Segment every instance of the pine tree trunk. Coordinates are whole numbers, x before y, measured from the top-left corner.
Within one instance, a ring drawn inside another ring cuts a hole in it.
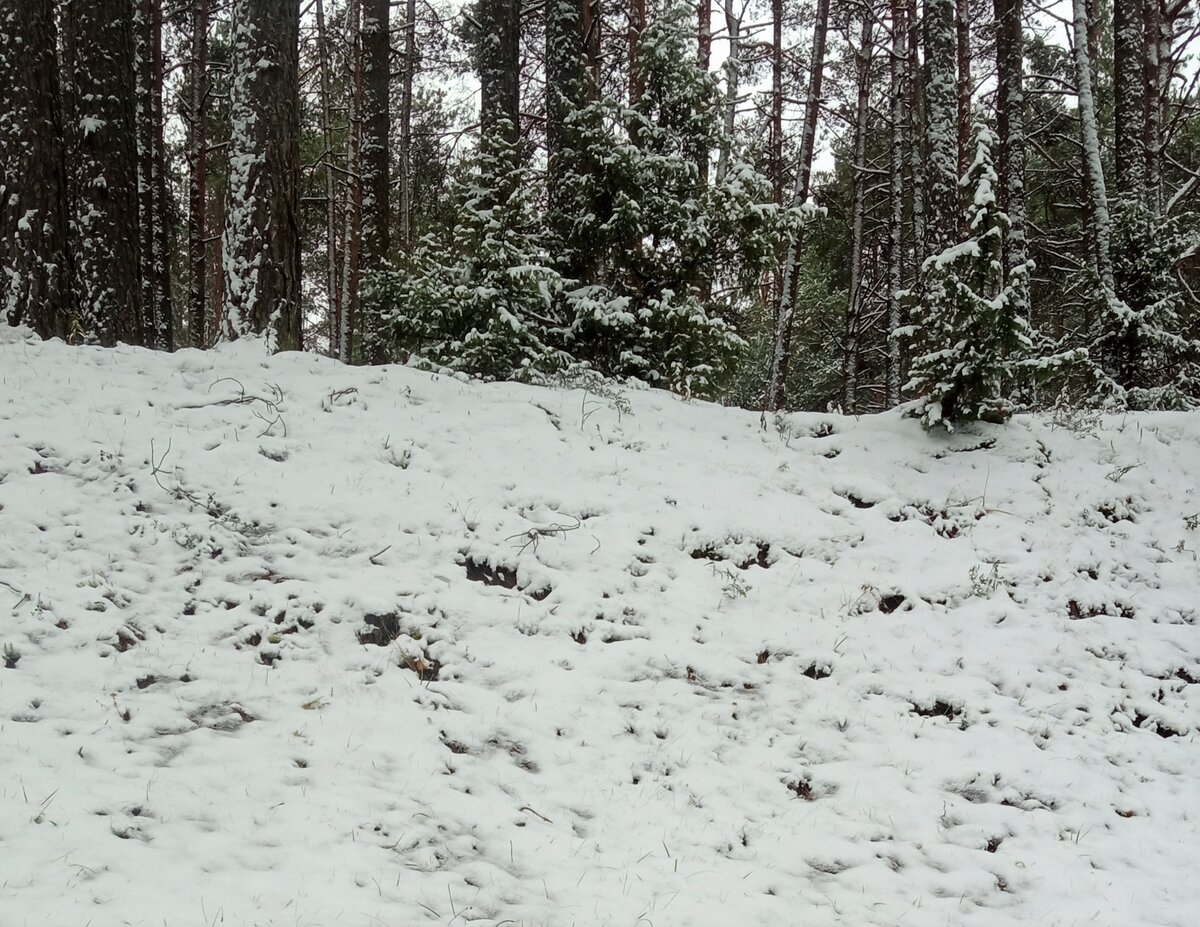
[[[548,0],[546,26],[546,136],[547,160],[548,222],[561,252],[563,272],[574,281],[580,279],[585,269],[571,232],[575,217],[569,213],[566,184],[577,150],[574,133],[570,127],[570,117],[585,105],[587,80],[584,22],[585,3],[575,0]]]
[[[870,70],[873,51],[873,16],[868,6],[863,14],[860,47],[856,50],[857,64],[857,96],[854,133],[854,162],[852,166],[853,198],[851,232],[851,259],[849,289],[843,343],[843,409],[848,415],[857,412],[858,378],[861,330],[864,305],[863,270],[863,232],[868,182],[866,172],[866,142],[870,109]]]
[[[0,41],[0,87],[9,88],[0,105],[0,322],[29,325],[43,337],[67,337],[70,330],[70,269],[68,261],[67,182],[61,114],[53,0],[0,0],[0,21],[6,23],[6,34]]]
[[[389,206],[390,179],[389,166],[390,110],[389,50],[389,0],[364,0],[362,34],[363,78],[363,135],[362,139],[363,207],[363,233],[362,256],[363,266],[375,271],[386,260],[390,249]]]
[[[907,153],[908,27],[904,0],[891,0],[891,52],[889,60],[889,90],[891,97],[890,120],[890,159],[888,239],[887,352],[885,383],[885,405],[889,408],[897,406],[901,399],[901,349],[896,333],[902,323],[901,291],[903,284],[904,171]]]
[[[1169,66],[1171,42],[1171,28],[1169,23],[1165,23],[1160,0],[1142,0],[1145,53],[1144,87],[1143,91],[1144,111],[1144,147],[1146,163],[1145,185],[1149,205],[1157,215],[1162,210],[1162,181],[1161,158],[1163,107],[1166,90],[1166,70]]]
[[[803,245],[803,234],[799,233],[791,238],[785,249],[779,296],[780,302],[774,313],[775,323],[770,370],[764,406],[765,411],[780,411],[786,401],[786,384],[791,351],[792,326],[799,281],[799,260]],[[825,49],[831,0],[817,0],[809,74],[809,83],[792,206],[797,207],[807,204],[818,121],[825,64]]]
[[[162,31],[163,21],[162,0],[151,0],[151,90],[152,156],[151,171],[156,221],[152,238],[153,269],[156,281],[156,301],[152,339],[146,342],[158,350],[171,351],[174,346],[174,308],[170,256],[170,208],[166,171],[166,150],[164,133],[165,117],[163,103],[165,68]]]
[[[907,61],[910,99],[909,113],[908,164],[911,198],[914,278],[918,278],[925,260],[927,239],[925,199],[926,186],[924,142],[926,137],[925,126],[924,83],[919,55],[922,22],[917,13],[916,0],[904,0],[908,22],[908,57]]]
[[[189,289],[188,302],[189,341],[193,347],[200,348],[207,346],[206,317],[207,289],[207,129],[209,0],[194,0],[192,14],[191,59],[189,69],[189,134],[188,153],[189,175],[188,190],[189,210],[188,233]]]
[[[338,260],[338,225],[337,192],[333,149],[334,143],[330,72],[331,49],[326,24],[323,0],[315,0],[315,13],[318,41],[318,61],[322,123],[325,199],[326,289],[330,352],[337,356],[342,306]]]
[[[264,334],[271,350],[297,350],[301,349],[300,250],[298,227],[298,42],[299,0],[234,0],[231,60],[229,167],[224,236],[224,314],[221,333],[228,340],[251,334]]]
[[[360,265],[370,273],[386,268],[390,247],[390,189],[389,156],[390,122],[390,15],[389,0],[365,0],[363,11],[362,47],[363,61],[363,126],[362,133],[363,217],[362,250]],[[382,363],[385,354],[379,331],[378,306],[368,299],[367,310],[360,313],[364,361],[371,363]]]
[[[1114,289],[1113,270],[1110,251],[1111,229],[1105,180],[1103,169],[1093,86],[1093,74],[1090,50],[1087,0],[1073,0],[1073,57],[1078,101],[1085,184],[1084,196],[1091,224],[1091,237],[1094,267],[1106,297],[1111,298]]]
[[[482,0],[479,11],[481,35],[480,63],[481,107],[481,134],[485,144],[493,140],[501,140],[511,145],[517,142],[520,130],[519,109],[519,42],[520,0]]]
[[[590,78],[587,88],[592,100],[599,100],[602,81],[602,27],[603,23],[602,16],[601,0],[583,0],[585,48]]]
[[[772,185],[773,201],[782,207],[784,200],[783,141],[782,135],[783,125],[783,0],[772,0],[772,24],[771,67],[772,81],[768,171]]]
[[[999,206],[1009,217],[1009,229],[1004,245],[1005,280],[1013,289],[1010,307],[1019,317],[1030,318],[1030,309],[1027,276],[1028,256],[1026,206],[1024,184],[1026,140],[1024,118],[1024,44],[1022,0],[995,0],[997,88],[996,100],[999,150],[1000,188],[998,192]]]
[[[937,254],[958,241],[960,214],[958,188],[958,151],[957,110],[955,94],[955,0],[927,0],[925,7],[924,34],[926,78],[925,97],[928,150],[927,167],[928,253]]]
[[[972,104],[972,92],[973,88],[971,70],[972,55],[970,26],[971,22],[970,0],[956,0],[956,39],[958,79],[957,88],[958,160],[958,177],[965,176],[974,153],[971,149],[973,119]]]
[[[741,59],[741,21],[735,6],[737,0],[724,0],[724,13],[726,29],[728,36],[728,53],[724,66],[726,77],[724,108],[724,132],[717,163],[716,176],[717,183],[722,183],[729,170],[732,152],[731,147],[735,127],[736,111],[740,89]]]
[[[151,102],[153,81],[151,45],[152,39],[152,0],[131,0],[134,4],[134,59],[136,90],[135,107],[137,158],[138,216],[139,239],[138,244],[140,290],[143,309],[141,343],[149,346],[154,344],[155,319],[158,284],[154,264],[154,232],[156,224],[155,191],[153,180],[154,146],[153,111]]]
[[[355,355],[355,338],[358,332],[359,280],[359,257],[361,237],[362,199],[363,194],[360,170],[361,132],[362,68],[358,0],[350,0],[349,21],[349,43],[351,51],[351,72],[346,161],[347,176],[344,191],[343,245],[340,258],[342,279],[340,287],[342,303],[338,335],[338,357],[344,363],[351,363]]]
[[[1146,159],[1145,142],[1145,76],[1146,66],[1143,0],[1113,0],[1114,140],[1117,197],[1140,201],[1144,195]]]
[[[629,50],[629,101],[631,106],[640,101],[644,91],[644,85],[639,58],[641,37],[646,27],[646,7],[645,0],[629,0],[628,46]]]
[[[697,58],[699,67],[702,72],[708,73],[711,67],[712,33],[712,0],[698,0],[697,9],[698,36],[697,43]],[[709,185],[710,165],[710,152],[706,151],[701,153],[698,164],[699,172],[699,185],[702,190]]]
[[[142,298],[139,279],[139,233],[135,88],[133,7],[129,0],[72,0],[69,13],[75,38],[73,77],[77,122],[71,134],[74,202],[71,236],[74,246],[75,291],[79,306],[80,338],[109,345],[119,342],[142,343]]]
[[[402,249],[407,253],[413,247],[411,179],[413,91],[417,65],[416,26],[416,0],[406,0],[404,55],[404,68],[402,81],[400,127],[400,175],[398,179],[399,219],[399,229]]]

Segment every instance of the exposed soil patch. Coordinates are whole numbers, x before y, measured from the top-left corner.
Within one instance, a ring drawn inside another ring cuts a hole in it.
[[[507,589],[514,589],[517,585],[516,570],[502,565],[494,567],[487,563],[467,557],[464,562],[467,578],[472,581],[479,582],[491,586],[500,586]]]
[[[930,705],[920,705],[913,703],[912,713],[926,718],[935,717],[942,717],[953,720],[961,716],[963,710],[939,698]]]
[[[387,614],[368,614],[364,619],[368,629],[358,631],[357,636],[360,644],[370,644],[386,648],[401,634],[401,613],[389,613]]]

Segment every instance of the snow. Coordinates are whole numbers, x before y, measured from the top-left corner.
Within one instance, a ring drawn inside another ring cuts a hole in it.
[[[1183,927],[1195,924],[1200,812],[1200,638],[1197,634],[1200,417],[1187,413],[1029,419],[934,436],[902,416],[783,415],[765,431],[756,415],[644,390],[564,390],[469,382],[400,367],[352,368],[309,354],[270,356],[251,338],[207,352],[72,348],[3,328],[0,350],[0,647],[0,848],[4,924],[475,925],[1067,925]]]

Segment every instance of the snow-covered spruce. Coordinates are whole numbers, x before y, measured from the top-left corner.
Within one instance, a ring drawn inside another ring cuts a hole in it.
[[[923,268],[922,297],[913,312],[913,328],[902,333],[916,338],[910,381],[905,388],[919,397],[914,408],[926,427],[942,426],[952,430],[958,422],[980,420],[1002,422],[1012,413],[1008,398],[1018,365],[1027,358],[1030,345],[1027,321],[1014,311],[1013,292],[1019,281],[1012,279],[1005,285],[1001,254],[1008,227],[1008,217],[999,210],[996,199],[998,179],[991,159],[996,137],[983,120],[977,120],[974,131],[975,157],[961,183],[970,197],[966,212],[967,239],[927,259]]]

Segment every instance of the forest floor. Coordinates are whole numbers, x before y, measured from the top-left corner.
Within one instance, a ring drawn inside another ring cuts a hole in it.
[[[398,367],[353,369],[314,355],[263,356],[257,343],[173,354],[68,347],[0,329],[0,923],[11,926],[158,925],[677,927],[944,927],[1195,927],[1200,901],[1200,415],[1026,418],[947,436],[925,435],[910,418],[795,414],[764,430],[757,415],[649,391],[485,385]]]

